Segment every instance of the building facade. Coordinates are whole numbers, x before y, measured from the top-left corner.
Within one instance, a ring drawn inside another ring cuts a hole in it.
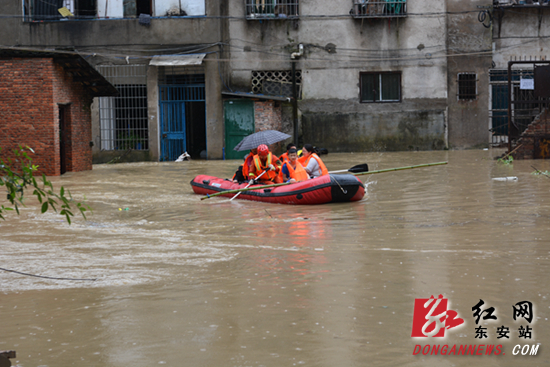
[[[261,129],[273,128],[288,132],[298,144],[309,143],[337,152],[356,151],[421,150],[488,146],[492,140],[491,127],[494,118],[490,116],[491,86],[488,75],[493,60],[492,37],[494,22],[480,21],[480,13],[487,9],[493,16],[493,3],[489,0],[425,0],[235,0],[225,1],[203,0],[8,0],[5,11],[19,17],[1,18],[0,28],[16,47],[67,49],[80,53],[120,91],[119,97],[95,98],[92,108],[94,162],[105,162],[124,154],[127,160],[172,160],[186,150],[195,158],[240,158],[232,149],[242,136]]]

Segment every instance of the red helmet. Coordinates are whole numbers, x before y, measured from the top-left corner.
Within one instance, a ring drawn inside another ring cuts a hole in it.
[[[267,156],[269,153],[269,149],[267,145],[263,144],[262,144],[258,146],[257,150],[259,155],[262,156]]]

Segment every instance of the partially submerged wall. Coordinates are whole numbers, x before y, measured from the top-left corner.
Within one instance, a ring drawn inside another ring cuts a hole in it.
[[[336,100],[325,100],[314,103],[304,103],[300,105],[302,112],[302,127],[304,143],[308,143],[325,148],[332,152],[367,151],[389,151],[445,149],[444,133],[445,117],[445,101],[408,101],[388,110],[388,106],[377,110],[371,106],[349,110],[344,102]],[[347,113],[339,112],[330,112],[338,109],[347,110]]]

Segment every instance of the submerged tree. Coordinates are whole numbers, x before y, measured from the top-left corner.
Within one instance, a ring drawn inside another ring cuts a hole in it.
[[[70,224],[74,206],[81,214],[86,219],[85,212],[91,209],[85,203],[75,201],[68,190],[65,190],[63,186],[56,192],[51,182],[42,173],[42,179],[37,181],[34,175],[38,171],[38,166],[32,164],[32,160],[26,152],[35,153],[29,146],[20,148],[12,150],[14,158],[0,158],[0,186],[5,186],[7,193],[7,199],[12,206],[0,205],[0,219],[5,220],[4,216],[6,212],[14,210],[19,214],[19,207],[24,206],[25,194],[32,190],[32,195],[36,196],[41,205],[41,213],[45,213],[49,209],[66,217],[67,222]]]

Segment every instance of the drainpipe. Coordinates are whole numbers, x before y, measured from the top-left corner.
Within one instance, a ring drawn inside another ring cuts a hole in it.
[[[298,108],[297,99],[298,97],[296,81],[296,66],[297,58],[303,55],[303,44],[299,44],[299,51],[297,52],[291,53],[292,77],[292,101],[293,113],[294,135],[294,144],[299,145],[298,138],[299,134],[298,115]]]

